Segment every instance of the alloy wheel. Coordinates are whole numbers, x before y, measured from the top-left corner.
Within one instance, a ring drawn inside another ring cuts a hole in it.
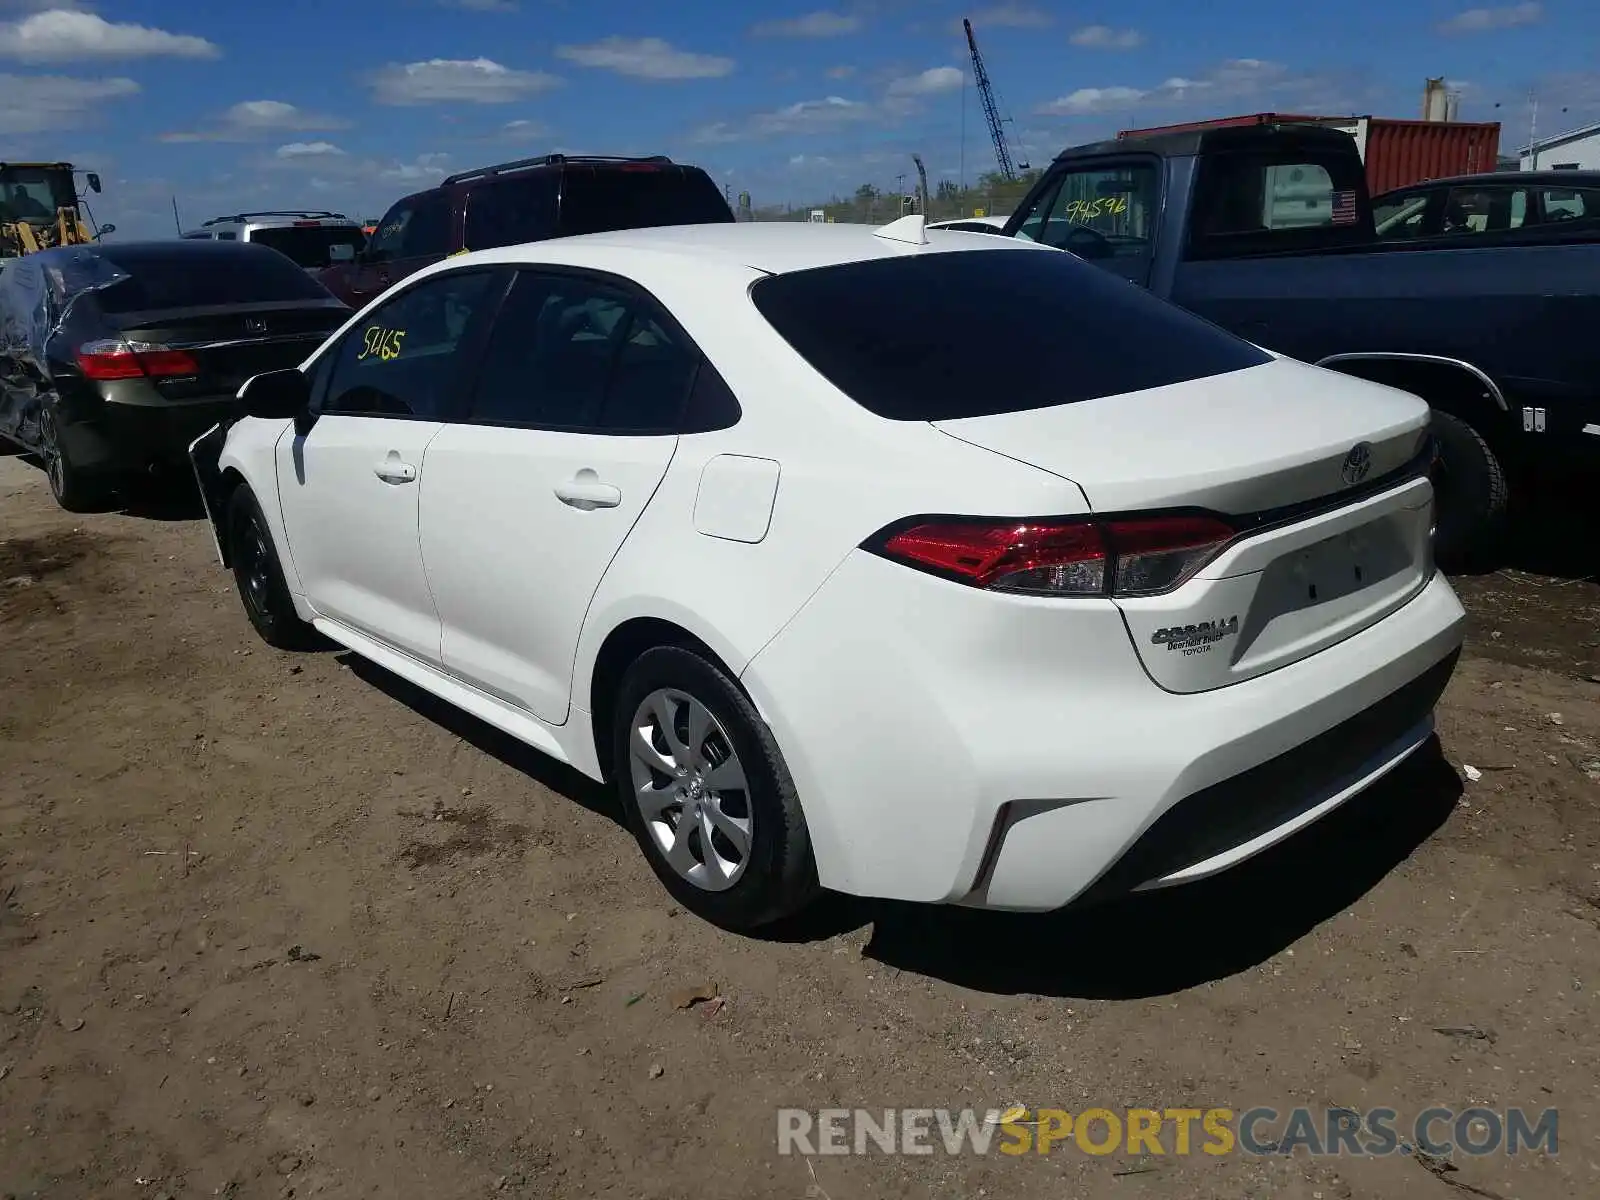
[[[40,414],[40,455],[52,493],[59,501],[66,491],[65,467],[56,420],[50,409],[46,406]]]
[[[634,798],[653,842],[673,870],[690,884],[708,891],[724,891],[734,886],[743,875],[750,858],[753,823],[746,774],[725,728],[702,702],[677,689],[658,689],[646,695],[637,708],[629,730],[629,759]]]
[[[265,535],[258,519],[251,519],[248,524],[243,541],[240,565],[246,600],[258,616],[265,618],[270,615],[271,590],[270,559],[265,540]]]

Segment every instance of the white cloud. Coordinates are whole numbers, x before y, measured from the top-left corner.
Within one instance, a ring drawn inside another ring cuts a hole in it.
[[[1039,108],[1040,113],[1052,115],[1087,115],[1131,107],[1146,98],[1150,94],[1146,90],[1124,86],[1114,86],[1102,88],[1092,87],[1078,89]]]
[[[1543,16],[1543,4],[1531,1],[1503,7],[1480,7],[1466,10],[1440,24],[1438,28],[1442,32],[1449,34],[1483,32],[1529,25],[1539,22]]]
[[[86,60],[131,59],[162,56],[196,59],[219,58],[220,48],[203,38],[178,34],[130,23],[112,23],[92,13],[59,8],[33,14],[18,21],[0,23],[0,56],[26,62],[47,63]]]
[[[1121,50],[1137,48],[1144,43],[1144,36],[1140,31],[1133,29],[1116,29],[1109,26],[1097,24],[1081,27],[1071,35],[1070,41],[1075,45],[1086,48]]]
[[[818,156],[798,154],[790,157],[789,165],[794,168],[808,168],[825,167],[831,165],[832,160],[825,156]]]
[[[631,38],[611,36],[590,44],[558,46],[556,53],[559,57],[585,67],[604,69],[635,78],[653,80],[675,80],[725,77],[735,69],[734,59],[679,50],[659,37]]]
[[[26,134],[79,126],[100,112],[104,103],[136,95],[141,91],[139,84],[128,78],[87,79],[48,75],[25,76],[0,74],[0,134]]]
[[[331,142],[319,140],[312,142],[295,142],[279,146],[275,152],[275,157],[282,160],[317,158],[332,156],[344,156],[346,152]]]
[[[1200,78],[1173,77],[1151,87],[1116,86],[1080,88],[1038,107],[1035,112],[1056,116],[1084,116],[1181,103],[1190,100],[1203,100],[1208,104],[1257,97],[1269,92],[1308,94],[1328,91],[1329,81],[1313,77],[1291,77],[1283,65],[1256,59],[1233,59],[1220,64]]]
[[[844,125],[877,119],[881,114],[876,105],[835,96],[829,96],[821,99],[798,102],[774,111],[757,113],[740,123],[719,122],[701,128],[691,135],[692,140],[703,143],[720,143],[787,134],[811,134],[830,131]]]
[[[1046,11],[1027,5],[1006,3],[969,14],[976,35],[986,28],[1008,27],[1013,28],[1044,28],[1053,24],[1053,17]],[[959,19],[954,25],[959,32],[962,27]]]
[[[856,74],[856,68],[848,65],[841,65],[828,69],[825,73],[826,77],[831,79],[840,80],[848,78]]]
[[[964,83],[964,74],[959,68],[947,66],[928,69],[913,76],[895,79],[889,84],[888,93],[893,96],[914,96],[939,94],[959,89]]]
[[[213,126],[200,130],[165,133],[158,136],[158,140],[170,143],[184,143],[222,141],[248,141],[284,132],[327,131],[348,128],[352,122],[334,116],[309,112],[286,102],[274,100],[250,100],[235,104],[221,114]]]
[[[539,122],[529,119],[517,119],[505,123],[498,132],[501,138],[509,140],[532,140],[548,136],[549,129]]]
[[[391,63],[369,74],[366,79],[377,103],[394,106],[449,102],[490,104],[507,103],[560,85],[561,79],[545,72],[516,70],[482,57],[469,60],[435,59],[404,64]]]
[[[823,10],[812,12],[798,18],[763,21],[752,27],[751,32],[754,36],[817,38],[838,36],[859,31],[862,26],[861,18],[851,15],[845,15]]]

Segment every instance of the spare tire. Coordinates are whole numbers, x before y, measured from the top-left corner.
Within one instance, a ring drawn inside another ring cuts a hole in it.
[[[1486,440],[1472,425],[1450,413],[1433,410],[1432,429],[1438,450],[1432,474],[1435,496],[1435,557],[1440,568],[1448,572],[1469,570],[1485,562],[1498,550],[1507,525],[1509,491],[1504,468]]]

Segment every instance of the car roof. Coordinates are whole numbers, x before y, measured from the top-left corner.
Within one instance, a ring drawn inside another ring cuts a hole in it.
[[[458,265],[467,262],[543,262],[583,265],[586,257],[597,252],[610,259],[617,252],[663,255],[733,267],[746,267],[773,274],[907,255],[982,250],[1039,250],[1037,243],[1004,239],[976,233],[929,228],[927,244],[916,244],[875,235],[884,226],[850,223],[795,222],[747,222],[651,227],[579,235],[487,250],[445,261]]]
[[[1551,170],[1529,171],[1507,170],[1434,178],[1391,189],[1374,197],[1376,199],[1401,192],[1410,192],[1454,186],[1522,184],[1546,186],[1551,185],[1564,185],[1569,188],[1600,186],[1600,170]]]

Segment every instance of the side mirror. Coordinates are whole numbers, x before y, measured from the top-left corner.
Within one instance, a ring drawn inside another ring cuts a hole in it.
[[[291,368],[258,374],[247,380],[239,390],[237,397],[245,415],[270,420],[300,417],[308,409],[310,400],[309,380],[297,369]]]
[[[91,191],[97,194],[102,193],[102,187],[100,178],[97,173],[89,172],[86,177],[88,185]]]
[[[357,257],[357,248],[349,243],[331,243],[328,248],[330,263],[336,264],[354,261]]]
[[[99,227],[99,231],[97,237],[102,238],[116,232],[117,226],[112,223],[107,223]]]

